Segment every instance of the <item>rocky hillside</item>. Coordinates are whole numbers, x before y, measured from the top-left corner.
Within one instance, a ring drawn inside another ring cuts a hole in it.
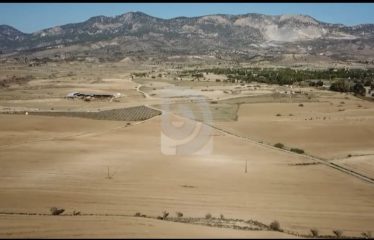
[[[162,19],[150,16],[140,12],[130,12],[114,17],[101,16],[93,17],[84,22],[59,26],[28,34],[23,33],[9,26],[0,25],[0,50],[3,55],[11,53],[26,54],[42,52],[54,55],[62,53],[69,56],[79,55],[92,56],[100,55],[109,58],[118,59],[135,54],[153,55],[214,54],[221,53],[239,54],[253,56],[260,53],[294,53],[327,54],[331,51],[352,55],[369,54],[373,50],[374,24],[364,24],[351,27],[339,24],[332,24],[321,22],[309,16],[301,15],[282,15],[274,16],[258,14],[230,15],[220,14],[189,18],[181,17],[170,19]]]

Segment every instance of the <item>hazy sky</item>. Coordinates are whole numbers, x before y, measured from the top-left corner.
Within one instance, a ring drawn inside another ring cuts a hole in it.
[[[5,24],[10,25],[24,32],[29,33],[53,26],[84,21],[93,16],[101,15],[110,16],[116,16],[131,11],[141,11],[152,16],[163,18],[171,18],[179,16],[197,16],[220,13],[231,14],[260,13],[273,15],[286,14],[307,14],[321,21],[333,23],[342,23],[348,25],[354,25],[364,23],[374,23],[374,3],[271,3],[167,3],[63,3],[0,3],[0,25]]]

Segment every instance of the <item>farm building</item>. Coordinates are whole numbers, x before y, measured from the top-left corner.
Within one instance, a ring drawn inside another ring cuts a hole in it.
[[[66,98],[72,99],[77,98],[87,99],[88,98],[105,99],[109,98],[109,99],[113,98],[117,98],[120,97],[120,93],[113,94],[101,93],[87,93],[73,92],[66,95]]]

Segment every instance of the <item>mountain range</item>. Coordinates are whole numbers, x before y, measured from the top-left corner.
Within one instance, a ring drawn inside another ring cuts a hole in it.
[[[153,17],[141,12],[129,12],[115,17],[97,16],[80,23],[76,23],[53,27],[32,33],[24,33],[8,25],[0,25],[0,56],[29,55],[48,57],[61,56],[67,57],[86,56],[103,58],[109,60],[118,60],[128,56],[156,56],[189,55],[238,56],[250,58],[260,54],[266,55],[289,54],[302,54],[324,56],[333,58],[372,59],[374,55],[374,24],[363,24],[354,26],[326,23],[306,15],[267,15],[252,13],[239,15],[219,14],[196,17],[180,17],[169,19],[164,19]]]

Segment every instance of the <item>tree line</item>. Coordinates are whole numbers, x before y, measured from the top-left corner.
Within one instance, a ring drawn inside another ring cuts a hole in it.
[[[235,83],[236,82],[246,83],[253,82],[258,82],[270,84],[287,85],[291,85],[295,83],[299,83],[305,81],[309,81],[309,86],[323,86],[323,81],[327,80],[331,82],[330,90],[342,92],[353,92],[361,95],[365,95],[365,86],[369,86],[374,90],[374,69],[364,69],[332,68],[320,70],[281,68],[211,68],[207,69],[185,70],[182,74],[188,74],[195,77],[197,76],[202,77],[204,72],[205,74],[211,73],[219,75],[226,75],[227,81]],[[318,80],[317,82],[309,80]]]

